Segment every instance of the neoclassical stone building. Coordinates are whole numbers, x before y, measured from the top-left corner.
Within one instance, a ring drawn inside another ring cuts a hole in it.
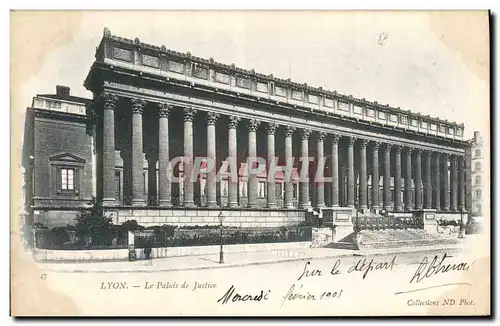
[[[286,80],[191,55],[168,50],[163,46],[155,46],[115,36],[105,29],[92,66],[84,84],[95,96],[87,107],[84,124],[89,128],[94,150],[92,172],[81,176],[93,181],[96,196],[102,199],[110,214],[120,223],[128,219],[135,219],[142,223],[175,224],[218,224],[217,215],[222,211],[227,224],[246,226],[298,225],[313,210],[321,213],[326,221],[349,226],[356,211],[365,217],[392,214],[421,215],[426,211],[436,214],[459,214],[466,197],[464,157],[467,145],[463,139],[464,125],[381,104]],[[248,157],[263,157],[268,164],[275,157],[280,168],[293,160],[291,173],[278,172],[271,181],[266,178],[267,166],[257,174],[249,173],[246,165]],[[191,175],[197,157],[210,157],[216,162],[214,169],[193,181],[185,176]],[[33,204],[39,215],[50,216],[51,209],[46,202],[40,201]],[[88,198],[65,192],[65,199],[82,204]],[[315,183],[314,174],[320,170],[329,180]],[[183,163],[172,166],[168,162],[177,157],[183,157]],[[312,157],[314,161],[307,165],[302,164],[299,157]],[[61,202],[58,209],[71,211],[71,205]],[[59,150],[78,159],[82,153]],[[230,175],[231,170],[237,170],[238,176],[234,180]],[[232,169],[228,158],[235,158],[236,164]],[[298,176],[302,173],[310,179],[305,181]],[[180,182],[174,182],[172,176],[180,178]],[[215,173],[221,170],[220,179]]]

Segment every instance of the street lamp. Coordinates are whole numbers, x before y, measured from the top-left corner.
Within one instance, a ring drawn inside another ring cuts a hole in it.
[[[223,224],[224,216],[221,211],[218,216],[218,217],[220,224],[220,258],[219,263],[222,264],[224,263],[223,250]]]
[[[463,239],[465,237],[464,235],[465,231],[464,226],[464,220],[463,222],[465,212],[463,203],[462,205],[461,203],[460,208],[460,226],[458,236],[459,239]]]

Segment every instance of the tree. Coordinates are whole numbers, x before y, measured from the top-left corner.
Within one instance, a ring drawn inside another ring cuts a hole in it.
[[[102,202],[98,201],[93,197],[89,204],[92,208],[88,209],[83,209],[76,218],[76,234],[81,239],[90,239],[92,245],[106,245],[111,242],[112,238],[111,232],[112,230],[112,219],[105,216]]]

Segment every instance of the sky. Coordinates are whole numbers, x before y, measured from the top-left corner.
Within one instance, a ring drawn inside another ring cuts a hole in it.
[[[102,36],[104,27],[109,28],[112,34],[132,39],[137,37],[143,42],[182,52],[190,51],[192,55],[207,58],[213,57],[216,61],[259,72],[326,89],[353,96],[465,124],[465,138],[471,138],[476,129],[488,134],[489,104],[489,73],[487,25],[477,23],[487,17],[478,13],[465,13],[431,14],[423,12],[337,12],[328,11],[290,12],[269,11],[237,12],[223,11],[117,12],[90,11],[73,13],[57,12],[44,16],[42,12],[18,17],[24,27],[35,26],[20,44],[29,51],[20,55],[33,64],[19,88],[14,109],[24,111],[36,94],[53,93],[57,84],[70,86],[72,95],[92,98],[92,94],[83,87],[83,82],[93,62],[95,51]]]

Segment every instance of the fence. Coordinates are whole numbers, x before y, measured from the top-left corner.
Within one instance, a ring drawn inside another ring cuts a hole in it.
[[[226,227],[222,228],[222,240],[221,237],[221,229],[218,227],[181,229],[168,226],[166,227],[157,227],[153,229],[149,229],[148,235],[139,232],[134,238],[134,243],[136,248],[144,248],[147,242],[153,248],[168,247],[201,246],[219,245],[221,242],[225,245],[236,244],[302,242],[312,241],[312,228],[308,226],[265,228],[242,228]],[[37,230],[35,234],[36,247],[40,249],[63,250],[75,250],[122,249],[127,248],[128,242],[128,233],[120,233],[113,238],[108,237],[98,242],[87,239],[78,239],[75,232],[60,229],[56,231],[50,230]]]
[[[355,225],[361,230],[375,230],[398,229],[424,229],[423,218],[421,217],[405,217],[383,216],[360,216],[355,221]]]

